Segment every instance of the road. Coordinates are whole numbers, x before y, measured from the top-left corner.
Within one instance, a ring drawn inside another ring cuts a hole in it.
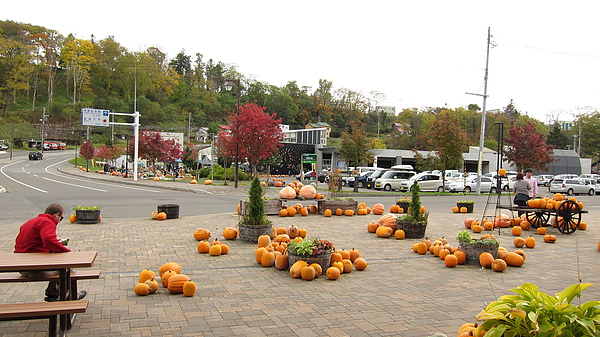
[[[27,160],[28,151],[15,151],[11,161],[8,153],[0,153],[0,185],[7,189],[9,193],[0,193],[0,204],[4,211],[3,218],[22,220],[32,217],[43,211],[43,207],[55,201],[65,206],[68,215],[71,208],[77,205],[96,205],[102,207],[103,218],[115,218],[146,217],[161,204],[180,204],[180,216],[190,216],[231,212],[243,197],[239,195],[206,194],[196,193],[94,180],[59,172],[59,167],[70,167],[69,161],[75,154],[73,150],[65,151],[45,151],[43,160],[39,161]],[[493,214],[498,196],[456,194],[448,195],[423,194],[420,201],[431,212],[449,212],[458,200],[475,200],[475,216],[481,215],[489,202],[485,215]],[[348,194],[354,189],[344,186],[344,196],[352,196],[355,200],[364,201],[371,206],[379,201],[388,207],[399,197],[406,194],[388,193],[360,188],[361,194]],[[600,197],[581,195],[576,198],[583,201],[588,209],[600,208]],[[502,195],[500,204],[510,204],[512,199],[507,195]],[[540,188],[541,194],[550,195],[545,188]],[[325,183],[318,186],[325,187]]]
[[[62,204],[67,210],[67,214],[72,213],[68,210],[77,205],[96,205],[107,211],[102,212],[103,217],[113,217],[120,218],[149,216],[161,204],[180,204],[180,216],[219,213],[231,211],[240,198],[239,196],[217,195],[208,195],[140,186],[127,185],[87,179],[63,173],[57,169],[61,166],[71,166],[68,161],[74,157],[74,151],[44,151],[44,159],[39,161],[28,160],[26,151],[15,151],[11,162],[7,153],[0,154],[0,183],[9,193],[0,193],[0,203],[4,212],[3,218],[26,219],[41,213],[48,204],[55,202]]]

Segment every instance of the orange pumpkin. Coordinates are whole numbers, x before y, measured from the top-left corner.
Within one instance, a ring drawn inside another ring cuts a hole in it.
[[[339,216],[343,215],[343,213],[342,209],[338,208],[337,208],[335,212],[336,215]]]
[[[557,239],[555,235],[547,234],[543,237],[545,243],[555,243]]]
[[[290,215],[291,217],[296,215],[297,213],[297,209],[295,207],[289,206],[286,209],[289,217]]]
[[[306,186],[301,187],[298,193],[298,195],[302,196],[306,199],[314,199],[317,193],[317,192],[314,186],[310,185],[304,185]]]
[[[494,258],[492,254],[488,252],[484,252],[479,255],[479,261],[481,266],[487,269],[491,269]]]
[[[507,263],[502,259],[495,259],[492,263],[492,270],[496,271],[497,272],[503,272],[507,267]]]
[[[332,211],[330,209],[326,209],[323,214],[324,214],[325,217],[331,217],[332,215]]]
[[[396,230],[394,234],[395,238],[398,239],[404,239],[406,237],[405,232],[406,231],[399,229],[401,230]]]
[[[349,209],[345,210],[344,214],[347,216],[352,216],[354,215],[354,211],[352,209]]]
[[[524,263],[524,258],[520,255],[513,252],[508,252],[504,257],[504,261],[510,266],[521,267]]]
[[[385,212],[385,208],[383,204],[381,203],[376,203],[371,209],[372,213],[377,215],[381,215]]]
[[[394,231],[396,228],[396,216],[393,214],[389,213],[380,217],[380,218],[378,221],[381,226],[384,226],[392,228]]]
[[[520,236],[522,233],[522,228],[519,226],[513,226],[511,231],[513,236]]]
[[[369,233],[375,233],[378,227],[379,227],[379,223],[377,222],[372,222],[367,225],[367,229]]]
[[[296,198],[296,192],[292,187],[288,186],[287,186],[283,188],[278,192],[279,197],[283,199],[292,199]]]
[[[381,226],[377,228],[376,233],[377,236],[383,238],[388,238],[392,235],[394,230],[392,228],[384,226]]]
[[[354,266],[356,269],[357,270],[361,271],[366,269],[368,265],[367,261],[365,259],[358,257],[354,262]]]
[[[172,275],[168,280],[168,288],[167,286],[168,291],[172,293],[173,294],[178,294],[183,293],[183,287],[185,282],[190,281],[190,279],[187,275],[183,274],[179,274],[175,275]]]
[[[539,227],[538,229],[537,227],[536,233],[540,235],[546,235],[547,233],[547,229],[544,227]]]
[[[210,238],[211,234],[209,230],[203,228],[199,228],[194,231],[194,238],[199,241],[204,240],[206,240]]]
[[[168,262],[159,267],[158,273],[160,277],[161,276],[164,275],[162,274],[170,270],[174,271],[177,273],[181,273],[181,267],[178,263],[174,262]]]
[[[223,237],[228,240],[233,240],[237,239],[238,234],[237,230],[231,227],[226,227],[223,232]]]
[[[459,207],[457,206],[453,206],[452,208],[452,212],[454,213],[458,213],[459,211]]]
[[[457,266],[458,264],[458,258],[453,254],[448,254],[443,258],[444,260],[445,266],[448,267],[452,268]]]
[[[157,215],[156,220],[165,220],[167,218],[167,214],[164,212],[159,212]]]
[[[198,252],[204,254],[209,252],[211,246],[209,242],[205,240],[198,242],[197,248]]]
[[[534,236],[529,236],[529,237],[525,239],[525,247],[530,248],[534,248],[536,244],[536,242],[535,238],[532,237]]]

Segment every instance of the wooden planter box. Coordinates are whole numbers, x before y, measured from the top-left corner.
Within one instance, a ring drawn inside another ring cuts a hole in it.
[[[239,235],[241,240],[246,242],[257,243],[258,241],[258,237],[264,234],[270,235],[271,229],[271,225],[260,227],[251,227],[240,225],[239,228]]]
[[[79,224],[95,224],[99,223],[100,211],[101,210],[76,210],[76,222]]]
[[[461,203],[457,202],[457,204],[456,204],[459,209],[459,213],[461,207],[465,207],[467,210],[466,214],[467,213],[473,213],[474,207],[474,203]]]
[[[480,266],[479,259],[479,255],[484,252],[490,252],[494,258],[494,259],[498,258],[498,254],[499,244],[472,244],[460,242],[459,243],[460,250],[465,252],[466,256],[466,264],[468,264]]]
[[[320,199],[322,200],[317,200],[318,211],[320,215],[324,214],[325,209],[330,209],[334,215],[335,211],[339,208],[344,212],[349,209],[353,210],[356,215],[358,207],[358,201],[338,200],[324,200]]]
[[[263,200],[265,214],[268,215],[279,215],[279,212],[282,208],[282,200]],[[240,210],[241,208],[241,215],[246,215],[248,214],[249,202],[245,200],[243,200],[239,203],[241,204]]]

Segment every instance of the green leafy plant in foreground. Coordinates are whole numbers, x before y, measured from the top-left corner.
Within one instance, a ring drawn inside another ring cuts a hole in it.
[[[88,210],[93,211],[100,210],[100,206],[86,206],[78,205],[74,207],[73,210]]]
[[[585,283],[571,285],[553,296],[540,292],[537,286],[529,283],[525,283],[515,289],[510,289],[518,295],[505,295],[498,300],[489,304],[476,318],[479,321],[485,321],[478,327],[478,331],[487,330],[484,337],[517,336],[571,336],[575,337],[586,336],[600,336],[600,301],[589,301],[577,306],[570,304],[574,297],[580,296],[580,292],[593,284]]]

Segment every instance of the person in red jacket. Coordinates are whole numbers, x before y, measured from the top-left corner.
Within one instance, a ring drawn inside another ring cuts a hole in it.
[[[21,227],[15,241],[15,253],[51,253],[70,252],[71,250],[64,246],[57,238],[56,231],[58,223],[64,219],[64,208],[59,204],[50,204],[43,214],[39,214],[37,217],[26,222]],[[50,281],[45,292],[46,296],[45,301],[57,301],[59,296],[58,281]],[[55,275],[59,275],[57,271],[22,271],[21,274],[30,278],[43,278]],[[88,293],[85,291],[80,291],[79,298],[83,298]]]

